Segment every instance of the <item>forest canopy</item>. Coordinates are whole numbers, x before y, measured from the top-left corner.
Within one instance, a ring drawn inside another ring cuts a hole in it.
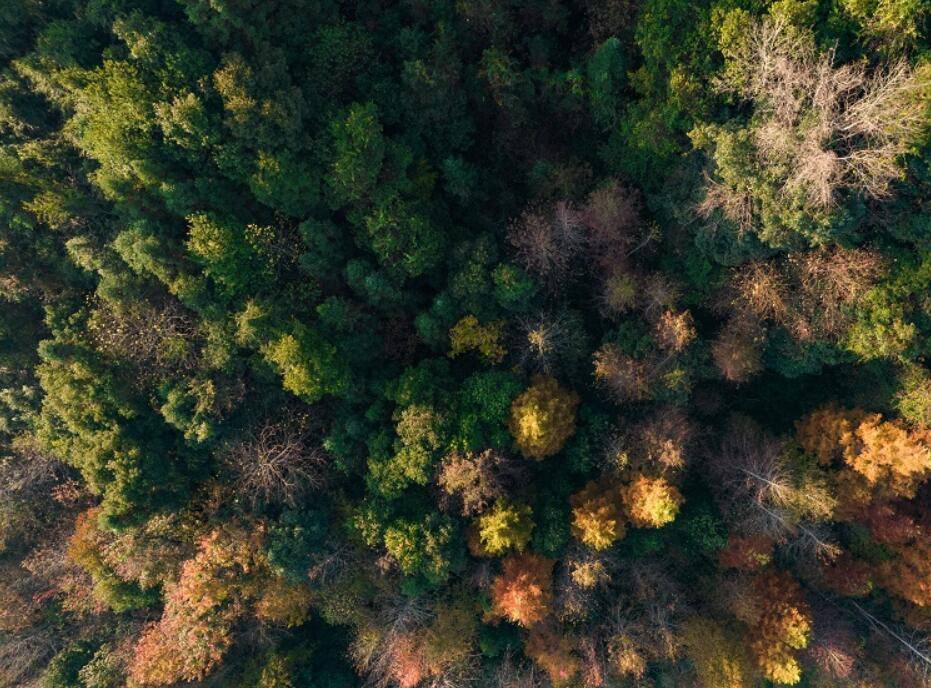
[[[931,688],[931,0],[1,0],[0,5],[0,688],[774,688]]]

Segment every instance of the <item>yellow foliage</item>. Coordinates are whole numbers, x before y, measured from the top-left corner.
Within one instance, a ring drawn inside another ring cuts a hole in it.
[[[639,527],[649,527],[658,528],[672,522],[675,518],[683,501],[682,497],[677,488],[670,484],[663,477],[651,478],[641,474],[634,479],[624,492],[624,500],[631,522]]]
[[[265,584],[260,597],[257,601],[255,607],[256,617],[262,621],[273,624],[291,627],[299,625],[305,621],[309,615],[312,595],[308,586],[302,583],[294,584],[280,577],[270,577]]]
[[[521,452],[525,457],[539,460],[556,453],[561,450],[566,441],[575,431],[575,413],[580,400],[575,392],[562,388],[553,378],[537,375],[532,379],[532,385],[514,400],[511,409],[509,428]]]
[[[482,325],[475,315],[467,315],[460,320],[451,328],[449,333],[451,342],[450,357],[454,358],[468,351],[475,350],[491,362],[498,363],[505,357],[506,350],[500,342],[503,334],[504,323],[500,321]]]
[[[706,618],[694,617],[684,622],[682,639],[688,657],[692,662],[701,688],[743,688],[749,685],[751,673],[746,654],[739,641],[728,634],[716,623]]]
[[[572,506],[572,527],[573,535],[584,544],[596,550],[606,549],[625,536],[625,529],[622,519],[620,494],[615,486],[604,488],[590,481],[582,491],[569,498]]]

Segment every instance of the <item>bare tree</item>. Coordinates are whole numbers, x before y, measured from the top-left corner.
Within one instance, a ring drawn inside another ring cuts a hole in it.
[[[221,462],[233,474],[233,493],[243,495],[254,507],[267,503],[277,503],[295,506],[309,490],[320,488],[324,482],[325,452],[312,444],[313,425],[309,416],[304,412],[292,411],[275,420],[270,419],[249,429],[223,452]]]
[[[770,171],[778,171],[777,189],[786,197],[802,197],[805,206],[813,209],[831,207],[842,188],[873,198],[888,196],[891,182],[902,176],[898,160],[916,143],[928,125],[926,105],[931,84],[928,69],[914,69],[903,59],[870,71],[861,63],[834,66],[837,57],[834,51],[819,52],[811,36],[791,26],[787,20],[768,17],[749,25],[742,43],[731,48],[727,65],[717,85],[722,92],[730,92],[754,104],[755,118],[748,136],[758,163]],[[706,215],[717,209],[743,227],[749,226],[756,206],[750,189],[734,180],[711,180],[699,210]]]
[[[721,445],[709,462],[722,501],[732,516],[738,530],[748,535],[762,535],[784,546],[784,550],[795,554],[799,561],[835,557],[840,550],[822,530],[820,524],[831,517],[835,502],[821,475],[813,471],[803,474],[787,455],[785,443],[768,435],[751,421],[744,418],[732,418]]]
[[[504,477],[508,471],[506,459],[499,452],[490,449],[480,452],[454,452],[446,456],[443,460],[438,477],[438,483],[448,497],[457,498],[461,503],[461,513],[466,516],[474,515],[482,511],[497,498],[503,496],[505,492]]]
[[[639,458],[643,463],[668,470],[680,469],[685,465],[688,453],[697,431],[694,423],[681,407],[671,405],[659,409],[635,427],[633,432],[634,444]]]
[[[743,318],[735,317],[730,319],[712,344],[711,349],[713,360],[726,380],[738,383],[744,382],[763,369],[762,362],[761,345],[763,341],[763,332],[757,322]]]
[[[782,326],[800,341],[819,339],[838,340],[845,334],[852,320],[852,307],[873,285],[882,274],[883,260],[877,252],[867,249],[845,249],[838,247],[792,254],[787,257],[768,261],[754,261],[734,271],[719,305],[720,310],[734,312],[737,322],[758,323],[772,323]]]
[[[580,214],[567,201],[559,201],[550,211],[542,210],[526,211],[508,227],[508,240],[516,250],[517,257],[527,270],[541,278],[551,288],[555,288],[568,277],[573,262],[583,247],[584,236],[582,230],[583,226]]]

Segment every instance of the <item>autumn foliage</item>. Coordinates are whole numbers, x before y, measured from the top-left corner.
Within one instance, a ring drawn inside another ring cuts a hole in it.
[[[582,491],[573,495],[570,499],[572,507],[572,533],[579,541],[597,551],[606,549],[625,536],[625,529],[620,490],[615,484],[602,486],[590,481]]]
[[[533,378],[533,384],[513,401],[511,408],[509,428],[521,452],[525,457],[539,460],[556,453],[561,449],[566,441],[575,431],[575,412],[580,400],[577,394],[561,387],[553,378],[538,375]]]
[[[552,582],[553,561],[539,555],[530,553],[509,556],[502,561],[502,572],[492,581],[491,590],[493,614],[528,628],[540,621],[547,615],[553,597]]]
[[[760,574],[753,584],[758,613],[750,630],[751,635],[750,646],[760,670],[766,678],[776,683],[792,685],[801,679],[801,667],[794,652],[807,646],[811,630],[810,611],[803,598],[800,585],[786,572],[769,570]]]

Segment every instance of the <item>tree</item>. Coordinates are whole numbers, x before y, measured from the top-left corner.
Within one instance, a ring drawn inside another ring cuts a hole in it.
[[[582,491],[571,496],[570,501],[572,508],[572,525],[573,535],[584,544],[597,551],[606,549],[625,536],[625,528],[622,513],[621,492],[615,485],[610,484],[602,486],[590,481]]]
[[[535,629],[530,632],[524,647],[525,654],[533,659],[547,674],[555,685],[564,685],[576,676],[580,669],[580,662],[573,652],[573,645],[572,640],[564,635],[560,635],[549,629]]]
[[[215,530],[200,541],[197,555],[183,565],[177,582],[166,591],[166,605],[161,619],[148,625],[138,639],[129,671],[131,679],[140,685],[168,685],[180,681],[200,680],[216,668],[233,642],[233,625],[244,613],[244,604],[254,590],[255,570],[261,566],[260,551],[261,532],[255,530],[251,536],[242,530]]]
[[[726,380],[737,383],[745,382],[752,376],[762,370],[761,349],[761,333],[754,328],[738,321],[730,320],[712,344],[712,356],[721,373]]]
[[[677,313],[668,310],[663,312],[654,324],[654,336],[661,349],[675,353],[679,353],[695,340],[697,335],[691,314],[687,311]]]
[[[913,604],[923,608],[931,606],[931,567],[929,557],[931,550],[928,540],[923,531],[900,545],[893,547],[894,556],[878,565],[878,582],[895,595]]]
[[[829,558],[838,552],[837,546],[829,535],[822,531],[820,524],[831,518],[838,501],[829,487],[826,475],[817,467],[800,460],[786,447],[785,443],[762,432],[757,425],[747,419],[733,418],[730,423],[720,449],[711,464],[712,471],[719,483],[719,494],[736,527],[743,536],[762,537],[781,544],[791,544],[797,555],[807,554],[815,558]]]
[[[221,462],[232,475],[234,489],[256,508],[262,505],[279,503],[295,507],[309,491],[320,488],[323,484],[323,471],[325,460],[322,450],[309,445],[313,426],[310,418],[304,414],[291,412],[276,421],[268,420],[250,428],[230,444],[221,455]]]
[[[744,649],[739,640],[713,620],[702,617],[692,617],[683,624],[683,641],[687,655],[694,667],[701,688],[744,688],[750,685],[753,673]]]
[[[685,466],[697,432],[696,426],[681,407],[669,405],[660,408],[636,427],[633,434],[639,461],[647,466],[660,468],[666,470],[678,470]]]
[[[623,496],[626,512],[632,524],[639,527],[659,528],[675,520],[683,499],[677,488],[669,483],[663,478],[653,478],[640,474],[624,489]]]
[[[651,372],[646,362],[625,354],[616,345],[606,344],[596,351],[593,358],[595,378],[601,383],[620,401],[641,401],[649,397],[652,380]]]
[[[123,527],[143,520],[146,514],[170,503],[186,492],[188,485],[184,475],[185,461],[173,444],[171,436],[148,408],[132,395],[113,373],[94,360],[89,351],[49,341],[43,349],[44,362],[38,370],[39,381],[45,391],[36,435],[44,447],[80,470],[90,489],[103,496],[101,516],[111,527]]]
[[[343,117],[334,118],[330,126],[330,132],[333,142],[333,157],[326,180],[336,203],[353,203],[364,199],[374,187],[386,154],[386,145],[376,105],[369,103],[352,105]]]
[[[719,553],[719,563],[726,568],[734,568],[747,571],[752,571],[760,569],[771,563],[772,559],[774,543],[771,539],[761,535],[755,535],[743,536],[730,534],[725,546]]]
[[[506,351],[500,342],[502,334],[503,323],[498,322],[481,325],[475,315],[468,315],[455,324],[450,331],[450,357],[454,358],[469,350],[475,350],[492,363],[500,363],[504,358]]]
[[[784,18],[767,17],[760,21],[735,18],[722,33],[722,48],[727,60],[719,85],[720,89],[754,105],[755,116],[749,127],[707,127],[692,133],[696,145],[712,152],[715,176],[710,178],[700,210],[707,218],[718,212],[744,230],[757,226],[760,237],[772,246],[786,246],[795,228],[814,244],[826,229],[823,215],[810,229],[799,223],[798,215],[826,213],[845,191],[877,198],[888,195],[891,183],[902,174],[896,160],[911,150],[927,123],[921,102],[930,84],[925,70],[914,70],[904,61],[887,64],[869,73],[861,63],[836,66],[834,53],[819,53],[811,36],[790,25]]]
[[[350,381],[350,373],[346,360],[338,355],[337,348],[322,335],[315,327],[295,323],[290,333],[284,334],[266,345],[263,351],[267,359],[276,366],[281,375],[284,388],[310,403],[316,402],[327,394],[341,394],[347,391]]]
[[[477,453],[472,452],[464,453],[454,452],[447,455],[443,460],[437,482],[447,495],[457,497],[461,502],[463,515],[467,516],[482,512],[495,499],[503,496],[502,470],[506,460],[498,453],[490,449]]]
[[[387,527],[384,532],[384,547],[394,559],[403,573],[412,577],[421,577],[430,585],[436,586],[446,581],[452,566],[450,551],[454,541],[455,531],[453,523],[449,518],[431,514],[421,522],[408,519],[399,519]]]
[[[759,607],[759,614],[751,631],[750,647],[764,676],[775,683],[792,685],[801,679],[801,666],[792,651],[805,648],[809,640],[811,629],[810,611],[805,603],[798,583],[788,573],[777,571],[766,571],[758,576],[754,583],[754,589]]]
[[[552,210],[527,210],[516,220],[511,223],[508,229],[508,240],[516,249],[518,258],[524,267],[532,274],[541,278],[551,289],[566,279],[572,263],[582,248],[584,239],[581,219],[578,211],[567,202],[563,201],[556,204]]]
[[[869,414],[860,410],[845,410],[835,406],[827,406],[816,410],[797,423],[798,438],[803,448],[817,456],[822,463],[828,464],[841,457],[844,463],[865,479],[871,488],[910,498],[931,468],[931,449],[918,433],[911,432],[897,421],[883,421],[881,414]]]
[[[553,561],[536,554],[525,553],[506,557],[502,563],[502,573],[495,578],[491,585],[492,607],[492,614],[528,628],[542,620],[548,612],[552,599],[552,575]]]
[[[483,552],[493,556],[498,556],[512,549],[522,553],[530,539],[534,526],[532,519],[532,509],[528,506],[499,498],[491,509],[482,514],[478,519],[477,524],[478,534]]]
[[[102,532],[97,523],[100,509],[91,509],[80,514],[76,521],[74,531],[69,539],[68,557],[91,575],[94,583],[94,596],[115,611],[120,612],[147,607],[155,601],[156,597],[152,582],[144,589],[134,580],[126,580],[110,565],[106,555],[109,543],[106,533]]]
[[[511,409],[509,429],[524,457],[540,460],[561,450],[565,442],[575,431],[575,413],[580,400],[576,393],[563,388],[552,378],[536,375],[532,380],[532,385],[514,400]]]

